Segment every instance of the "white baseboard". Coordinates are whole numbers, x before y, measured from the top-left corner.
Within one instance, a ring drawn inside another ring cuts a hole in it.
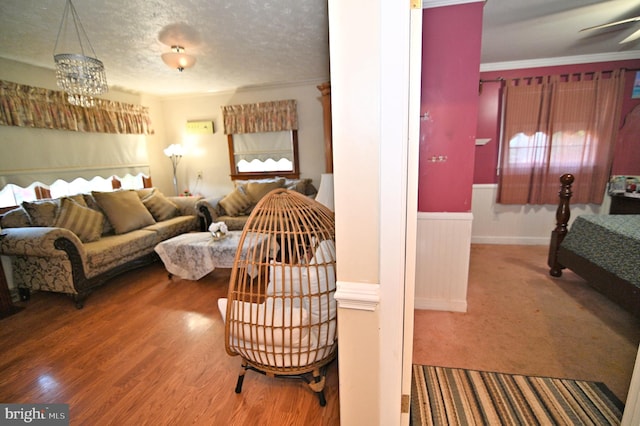
[[[462,312],[467,312],[467,300],[453,300],[421,298],[415,298],[414,309],[433,310],[441,311]]]
[[[508,245],[549,245],[550,241],[550,236],[549,238],[543,237],[530,237],[518,236],[514,237],[504,236],[471,236],[471,244],[485,244]]]

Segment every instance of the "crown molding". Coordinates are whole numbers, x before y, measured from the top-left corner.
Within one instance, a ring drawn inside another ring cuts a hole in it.
[[[532,68],[581,64],[587,63],[606,62],[640,59],[640,49],[634,51],[609,53],[548,58],[542,58],[527,60],[490,63],[480,64],[480,72],[499,71],[506,70]]]
[[[484,2],[487,0],[422,0],[422,7],[423,9],[439,7],[457,5],[469,3],[480,2]]]

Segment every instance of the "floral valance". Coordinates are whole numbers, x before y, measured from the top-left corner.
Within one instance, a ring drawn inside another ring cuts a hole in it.
[[[224,130],[225,134],[259,133],[262,132],[274,132],[292,130],[297,130],[298,126],[297,105],[295,100],[280,100],[282,101],[265,102],[250,104],[223,106],[222,109],[224,124]]]
[[[65,92],[29,86],[0,80],[0,125],[67,130],[71,131],[124,134],[154,134],[147,107],[101,99],[96,99],[95,107],[85,108],[68,104]]]

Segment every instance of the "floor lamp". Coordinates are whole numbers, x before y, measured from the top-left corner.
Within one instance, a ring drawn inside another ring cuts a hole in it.
[[[173,168],[173,181],[175,193],[176,197],[179,195],[178,188],[178,184],[176,170],[177,172],[177,166],[183,154],[183,150],[181,144],[172,144],[164,150],[164,154],[171,160]]]

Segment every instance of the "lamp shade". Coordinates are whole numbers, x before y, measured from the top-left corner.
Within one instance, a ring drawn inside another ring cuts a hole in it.
[[[168,157],[176,156],[181,157],[183,154],[183,149],[181,145],[179,144],[171,144],[170,146],[164,149],[164,154]]]
[[[319,188],[315,200],[319,202],[324,205],[332,211],[334,211],[334,183],[333,174],[329,173],[321,174],[321,179]]]
[[[196,62],[195,56],[191,55],[185,53],[183,48],[179,46],[172,46],[172,51],[164,53],[161,56],[163,62],[172,68],[182,71],[187,68],[192,67]]]

